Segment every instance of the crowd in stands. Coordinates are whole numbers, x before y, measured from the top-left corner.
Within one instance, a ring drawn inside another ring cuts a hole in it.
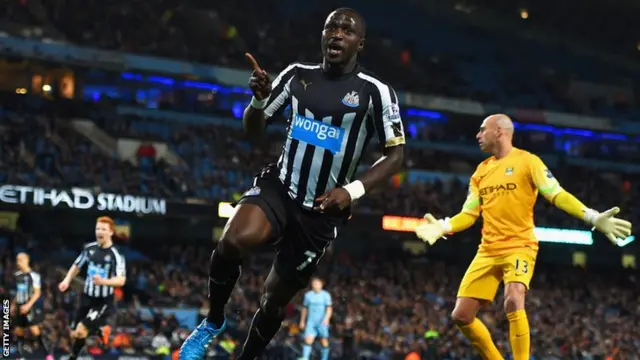
[[[151,119],[115,119],[111,122],[98,122],[109,134],[167,141],[189,166],[175,169],[165,164],[156,169],[187,184],[185,193],[176,192],[155,173],[145,175],[152,185],[143,184],[144,171],[101,152],[88,140],[73,130],[64,116],[38,114],[25,109],[4,109],[0,122],[1,149],[0,178],[9,183],[52,186],[91,185],[118,192],[150,194],[149,189],[162,189],[172,196],[201,196],[215,199],[245,188],[250,177],[268,160],[276,160],[282,135],[275,133],[268,136],[263,147],[252,147],[237,135],[238,129],[221,126],[169,127],[168,137],[161,131],[167,124],[151,125]],[[354,351],[369,358],[394,359],[413,350],[423,353],[425,359],[469,359],[472,353],[468,343],[459,336],[448,317],[464,265],[401,256],[385,262],[343,254],[336,254],[327,257],[321,273],[327,280],[327,287],[334,295],[336,306],[333,331],[334,356],[339,357]],[[591,356],[634,356],[640,348],[636,326],[639,312],[637,274],[596,274],[575,269],[549,270],[541,268],[536,275],[528,306],[532,314],[533,351],[537,358],[587,358]],[[201,314],[206,313],[206,271],[209,252],[194,248],[170,247],[145,251],[153,261],[129,263],[129,290],[150,306],[179,306],[199,308]],[[112,330],[111,347],[107,349],[96,339],[88,348],[93,352],[139,352],[154,353],[174,350],[188,330],[178,327],[172,318],[144,318],[136,309],[136,299],[121,303],[122,312]],[[439,215],[454,215],[466,194],[466,186],[454,180],[452,183],[404,184],[398,188],[377,193],[363,200],[356,211],[374,211],[419,216],[427,209]],[[637,178],[623,174],[620,180],[611,180],[592,170],[566,166],[553,171],[565,187],[591,206],[598,208],[621,204],[633,222],[640,215],[631,205],[638,195]],[[212,351],[222,357],[239,344],[258,303],[258,295],[267,270],[268,258],[257,258],[246,265],[243,279],[230,304],[230,331]],[[45,275],[46,332],[61,353],[68,350],[69,342],[65,332],[73,306],[73,294],[61,295],[55,288],[60,277],[51,264],[35,261],[36,269]],[[466,161],[472,167],[476,161],[444,152],[408,148],[407,165],[417,169],[453,171],[451,160]],[[274,358],[296,354],[300,344],[297,326],[299,303],[299,298],[289,309],[285,326],[269,351]],[[562,227],[584,226],[541,200],[535,217],[538,224]],[[499,300],[482,318],[491,327],[503,353],[508,353],[507,328]],[[436,124],[418,134],[416,138],[454,142]],[[10,284],[12,271],[9,255],[2,265],[3,284]],[[212,184],[232,191],[216,193],[205,189]],[[383,313],[382,321],[369,319],[371,313]],[[369,165],[376,157],[374,149],[364,163]],[[569,314],[559,322],[558,313]],[[237,173],[233,179],[228,176],[229,170]],[[3,285],[4,294],[12,287]]]
[[[252,143],[243,137],[239,128],[231,126],[191,125],[170,124],[147,119],[119,117],[99,118],[96,123],[114,137],[127,137],[166,142],[181,159],[179,164],[171,165],[160,159],[147,159],[136,166],[101,150],[85,137],[74,130],[66,117],[41,113],[25,104],[23,108],[7,107],[0,118],[0,135],[4,140],[0,148],[0,179],[8,183],[58,187],[78,186],[106,192],[123,193],[177,199],[196,197],[216,202],[233,200],[250,186],[253,177],[266,163],[277,161],[284,137],[280,131],[270,133],[258,143]],[[449,216],[456,213],[466,194],[466,184],[457,180],[424,184],[402,182],[373,193],[358,204],[354,211],[419,216],[428,210],[442,216]],[[640,210],[631,206],[640,194],[640,183],[636,175],[620,173],[613,176],[608,172],[568,165],[560,161],[552,170],[563,186],[593,208],[604,209],[614,205],[621,206],[632,222],[640,217]],[[406,148],[406,169],[440,171],[468,177],[482,157],[455,154],[418,147]],[[412,136],[411,142],[432,141],[462,145],[477,146],[472,136],[452,136],[446,125],[431,124],[424,126]],[[544,225],[582,227],[579,221],[555,209],[544,201],[539,201],[536,216],[537,223]],[[540,134],[523,133],[516,138],[515,144],[529,150],[545,150],[549,140],[538,145],[529,138],[537,138]],[[367,167],[381,156],[374,144],[361,163]],[[566,158],[566,150],[553,151],[553,147],[548,151]],[[577,175],[581,182],[572,181]]]
[[[326,280],[326,289],[333,295],[334,313],[331,323],[332,358],[396,360],[415,350],[425,359],[474,359],[473,350],[453,326],[449,315],[454,304],[456,289],[466,266],[464,261],[410,256],[406,254],[351,254],[330,252],[320,266],[320,275]],[[532,330],[532,353],[535,359],[575,359],[608,358],[633,359],[640,350],[640,335],[637,328],[640,313],[638,271],[601,272],[567,267],[551,267],[539,264],[527,304]],[[127,294],[118,304],[119,314],[110,324],[109,332],[91,340],[87,349],[93,354],[165,354],[176,349],[188,333],[174,316],[162,314],[162,306],[198,309],[201,318],[207,311],[206,290],[208,254],[211,247],[200,248],[182,245],[168,245],[161,247],[140,249],[152,260],[129,262]],[[67,328],[75,306],[75,290],[62,294],[56,288],[62,275],[56,263],[43,256],[48,246],[73,248],[74,246],[30,241],[29,250],[33,255],[33,269],[43,276],[43,302],[46,315],[44,332],[60,354],[68,352],[69,342]],[[211,355],[216,359],[226,359],[240,344],[259,301],[259,294],[270,264],[270,253],[252,257],[245,265],[242,277],[228,307],[229,330],[212,348]],[[282,329],[270,347],[267,359],[296,359],[300,347],[299,312],[302,299],[298,297],[287,309],[287,316]],[[509,354],[507,327],[500,294],[495,302],[482,312],[482,319],[492,331],[497,345],[503,354]],[[7,296],[13,289],[13,255],[5,243],[0,268],[0,295]],[[141,302],[152,311],[141,311]]]
[[[151,5],[140,2],[116,1],[108,5],[96,1],[88,12],[81,15],[66,10],[86,3],[73,0],[63,0],[46,3],[53,21],[73,42],[89,46],[122,51],[189,60],[198,62],[247,68],[246,59],[243,54],[247,51],[254,52],[261,65],[273,72],[279,71],[293,61],[317,61],[320,50],[317,31],[307,31],[301,34],[300,29],[309,30],[308,17],[292,18],[279,15],[277,6],[256,6],[255,2],[245,0],[228,3],[183,2],[165,1]],[[379,69],[393,75],[403,88],[424,86],[427,82],[415,83],[417,79],[424,79],[424,73],[413,64],[403,64],[400,57],[401,49],[395,48],[388,39],[385,46],[381,38],[375,38],[368,49],[371,54],[384,52],[390,55],[384,57],[370,56]],[[317,14],[316,28],[321,29],[324,14]],[[141,29],[130,24],[148,24]],[[282,21],[273,21],[276,17]]]
[[[568,1],[560,3],[550,0],[536,1],[516,9],[527,14],[520,14],[508,3],[494,3],[481,0],[473,0],[466,3],[467,7],[481,9],[523,22],[514,15],[527,16],[526,22],[529,27],[539,27],[548,29],[561,36],[572,36],[580,42],[594,45],[614,53],[626,55],[632,57],[638,57],[636,40],[628,36],[633,31],[633,27],[638,25],[633,21],[632,13],[625,2],[615,3],[604,6],[596,1],[584,1],[579,3],[574,1]],[[584,26],[587,21],[593,26]],[[621,41],[612,41],[615,39],[625,39]],[[601,16],[594,17],[594,13]],[[573,16],[565,16],[569,13]]]
[[[455,301],[455,290],[466,266],[459,261],[448,262],[425,258],[413,258],[405,254],[370,254],[362,256],[343,253],[331,253],[323,261],[320,272],[334,298],[335,313],[333,320],[334,351],[337,356],[349,350],[338,345],[353,336],[358,353],[381,359],[394,359],[417,348],[424,354],[424,359],[470,359],[472,351],[452,324],[449,315]],[[533,352],[537,358],[585,358],[589,355],[608,355],[633,356],[640,348],[640,334],[632,327],[639,319],[637,273],[617,273],[606,276],[596,272],[567,268],[561,270],[539,266],[528,303],[532,318]],[[267,275],[270,256],[257,256],[245,265],[242,278],[229,306],[230,322],[240,329],[246,328],[258,301],[261,285]],[[206,288],[208,252],[184,247],[157,248],[158,268],[154,274],[160,275],[168,267],[201,274],[189,280],[190,275],[177,275],[177,287]],[[500,296],[482,318],[489,323],[503,353],[508,353],[508,328],[502,309],[502,300]],[[279,340],[296,344],[300,333],[297,327],[301,298],[297,298],[289,308],[287,318]],[[182,293],[174,294],[174,301],[185,301]],[[556,314],[568,314],[560,321]],[[201,305],[193,298],[193,305]]]
[[[231,200],[250,186],[252,176],[267,162],[276,161],[283,141],[282,131],[270,133],[256,145],[241,137],[238,127],[226,126],[168,124],[145,118],[115,116],[109,109],[82,113],[111,136],[139,138],[148,151],[140,151],[136,164],[106,153],[74,129],[70,119],[77,115],[64,111],[44,111],[40,101],[3,101],[0,110],[0,183],[52,187],[84,187],[102,191],[178,199],[196,197],[212,201]],[[318,61],[320,52],[318,38],[325,12],[301,16],[283,15],[278,7],[252,1],[215,2],[162,0],[152,3],[141,1],[54,0],[41,2],[50,21],[69,41],[82,45],[236,67],[248,68],[243,53],[250,50],[264,67],[274,74],[292,61]],[[396,360],[415,350],[425,359],[472,359],[472,349],[452,325],[449,315],[455,300],[455,291],[466,264],[401,254],[367,255],[336,253],[325,256],[320,272],[334,298],[335,313],[331,329],[334,358]],[[427,49],[391,35],[373,20],[363,62],[398,89],[513,105],[597,114],[606,106],[595,100],[579,107],[566,95],[573,76],[569,70],[558,72],[534,61],[535,55],[520,63],[503,51],[479,55],[434,47]],[[588,269],[538,267],[527,303],[532,329],[532,351],[536,359],[634,358],[640,351],[640,297],[637,272],[598,273]],[[197,308],[200,315],[206,314],[207,263],[211,249],[169,245],[152,249],[141,249],[151,260],[128,262],[128,284],[107,347],[101,338],[88,344],[92,353],[164,353],[174,351],[188,332],[173,316],[141,312],[141,302],[155,309],[164,306]],[[589,206],[601,210],[619,204],[630,221],[639,223],[640,178],[636,175],[605,172],[566,164],[562,157],[605,158],[637,163],[637,150],[596,142],[557,146],[553,134],[517,133],[515,144],[532,151],[557,154],[562,159],[551,169],[562,185]],[[467,193],[465,184],[459,180],[412,183],[404,180],[367,196],[356,206],[354,211],[419,216],[428,210],[438,216],[455,215]],[[57,292],[59,264],[36,255],[46,251],[44,245],[64,247],[60,242],[30,241],[27,248],[34,256],[34,270],[42,272],[44,281],[45,333],[60,354],[69,351],[68,327],[77,294]],[[269,266],[269,257],[257,256],[247,263],[239,286],[229,304],[229,331],[212,348],[212,355],[224,359],[239,346],[258,303],[259,293]],[[419,147],[407,147],[405,168],[447,172],[468,176],[481,158]],[[297,357],[300,344],[299,316],[300,298],[288,307],[286,323],[269,350],[272,359]],[[476,146],[472,134],[461,134],[441,124],[427,124],[408,134],[412,141]],[[503,355],[509,353],[507,327],[500,296],[482,315]],[[44,18],[35,16],[27,1],[0,0],[6,7],[2,20],[32,25],[47,25]],[[535,213],[538,225],[584,228],[584,224],[540,200]],[[0,243],[0,295],[6,296],[12,289],[15,252]],[[155,140],[167,143],[182,161],[173,165],[154,157],[156,151],[146,143]],[[637,99],[623,98],[611,114],[630,115]],[[373,147],[361,163],[370,166],[381,154]],[[504,71],[476,71],[488,62]],[[486,36],[474,33],[471,38],[481,47]],[[484,76],[494,85],[482,87]]]
[[[567,52],[564,48],[549,48],[504,34],[527,31],[527,27],[522,24],[500,34],[451,20],[406,1],[396,9],[386,10],[383,5],[353,0],[352,4],[369,18],[366,50],[362,55],[362,62],[398,89],[513,106],[548,109],[611,116],[629,116],[635,113],[638,93],[628,81],[629,72],[615,65],[605,64]],[[297,5],[300,11],[287,11],[287,5],[282,2],[257,3],[253,0],[238,0],[231,3],[194,1],[180,2],[165,0],[151,5],[142,1],[101,1],[58,0],[43,2],[40,14],[44,13],[49,25],[54,27],[71,42],[87,46],[248,69],[244,53],[250,51],[264,68],[275,74],[293,61],[318,61],[320,57],[319,30],[331,4],[316,6]],[[600,83],[622,85],[613,96],[592,95],[575,99],[575,80],[591,80],[596,74]],[[9,9],[6,16],[14,21],[30,24],[42,23],[45,19],[35,17],[27,1],[4,0]],[[593,20],[578,22],[579,34],[598,28],[586,25],[602,19],[601,12],[593,4],[586,9],[580,6],[580,17]],[[470,8],[495,8],[496,22],[515,17],[519,10],[514,5],[496,6],[470,2]],[[535,16],[550,4],[546,2],[531,7],[533,22],[542,24],[549,33],[547,20],[555,23],[553,30],[566,28],[556,24],[557,17]],[[420,31],[389,29],[389,19],[420,24]],[[618,29],[628,30],[616,21],[597,37],[622,39]],[[555,11],[575,20],[572,3]],[[625,50],[637,39],[627,36],[623,39]],[[606,41],[604,45],[623,46],[621,41]],[[87,12],[67,11],[84,6]]]
[[[40,273],[42,281],[42,296],[37,304],[44,312],[43,333],[57,356],[68,354],[71,348],[69,327],[77,307],[78,296],[82,291],[82,275],[65,294],[58,291],[58,285],[73,260],[67,256],[79,251],[83,243],[54,236],[36,239],[33,235],[0,228],[0,298],[10,300],[15,290],[15,253],[24,251],[31,255],[32,270]],[[190,331],[179,323],[175,316],[158,310],[153,301],[142,303],[136,294],[140,284],[139,269],[147,265],[133,263],[129,265],[131,287],[132,291],[127,291],[126,299],[117,296],[117,314],[108,323],[101,333],[97,333],[88,341],[86,351],[92,355],[122,355],[133,354],[158,355],[169,355],[177,350]],[[170,273],[170,265],[156,273],[151,269],[146,272],[145,279],[156,286],[151,293],[162,304],[163,291],[157,288],[164,285],[175,301],[178,295],[174,290],[170,278],[161,275]],[[36,356],[43,353],[37,344],[27,342],[26,350]],[[154,282],[153,274],[160,275],[158,282]],[[174,301],[171,307],[183,307]],[[46,254],[56,254],[51,257]],[[12,352],[17,350],[12,346]]]

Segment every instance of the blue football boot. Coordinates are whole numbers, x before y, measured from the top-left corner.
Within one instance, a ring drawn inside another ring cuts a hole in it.
[[[190,335],[184,342],[181,347],[179,353],[179,360],[204,360],[208,348],[213,339],[220,335],[226,327],[226,318],[225,320],[220,328],[218,328],[213,324],[204,319],[201,323]]]

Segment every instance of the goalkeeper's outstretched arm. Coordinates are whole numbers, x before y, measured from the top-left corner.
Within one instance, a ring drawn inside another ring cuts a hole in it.
[[[631,234],[631,223],[614,217],[620,210],[617,206],[602,213],[588,207],[568,191],[564,190],[546,167],[540,158],[532,155],[531,159],[530,168],[533,182],[543,196],[556,207],[573,216],[583,220],[604,234],[611,242],[616,243],[618,238],[625,238]]]
[[[531,154],[530,169],[533,182],[540,194],[544,196],[548,201],[558,208],[575,217],[583,220],[589,223],[593,223],[593,221],[598,212],[589,208],[573,195],[562,188],[558,181],[546,167],[540,158]]]
[[[430,214],[425,215],[426,223],[418,226],[415,230],[416,235],[424,241],[432,245],[440,238],[447,234],[461,232],[471,227],[480,215],[480,204],[477,180],[472,176],[470,181],[469,192],[466,200],[461,211],[451,218],[447,218],[442,220],[437,220]]]
[[[445,234],[461,232],[473,226],[477,219],[479,215],[473,215],[468,213],[463,210],[451,218],[447,218],[442,221],[442,226]]]
[[[589,223],[592,223],[595,216],[598,212],[589,208],[573,195],[560,187],[560,191],[556,194],[552,196],[546,196],[543,194],[547,200],[555,206],[568,214],[580,219],[584,220]]]
[[[473,226],[475,222],[480,215],[481,211],[479,192],[478,181],[475,174],[470,178],[469,185],[469,189],[467,197],[462,207],[461,211],[450,219],[444,219],[443,226],[445,229],[445,233],[457,233],[465,230]]]

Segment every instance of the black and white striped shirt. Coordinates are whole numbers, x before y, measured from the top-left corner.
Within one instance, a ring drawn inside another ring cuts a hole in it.
[[[350,73],[339,77],[331,77],[322,71],[321,65],[292,63],[275,78],[272,85],[273,90],[264,112],[270,121],[276,114],[291,105],[291,113],[288,119],[287,138],[277,165],[280,179],[287,188],[290,196],[306,208],[312,208],[316,198],[329,190],[351,182],[356,171],[362,155],[372,137],[376,136],[379,143],[386,148],[404,144],[405,139],[398,101],[395,91],[387,84],[360,66]]]
[[[15,297],[17,304],[21,305],[27,303],[34,293],[34,290],[41,288],[41,279],[40,275],[36,272],[32,271],[26,272],[19,271],[14,274],[16,283],[16,293]]]
[[[119,250],[114,246],[103,248],[99,246],[97,242],[93,242],[85,244],[83,250],[73,263],[84,271],[85,278],[84,291],[85,296],[93,298],[103,298],[105,299],[112,298],[114,293],[114,287],[105,285],[95,285],[92,278],[97,275],[104,279],[108,279],[117,276],[126,276],[126,269],[125,258]]]

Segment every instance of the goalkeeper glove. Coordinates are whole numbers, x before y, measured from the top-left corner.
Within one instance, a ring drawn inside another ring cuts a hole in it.
[[[631,235],[632,225],[631,223],[625,220],[614,217],[616,215],[621,211],[618,207],[614,207],[602,213],[598,213],[597,211],[590,209],[585,210],[585,215],[584,217],[586,221],[593,225],[593,229],[597,230],[604,234],[612,243],[617,245],[617,239],[625,239]]]
[[[438,239],[442,238],[446,239],[445,234],[451,232],[451,226],[449,218],[438,220],[429,213],[424,216],[426,222],[416,227],[415,232],[418,237],[425,242],[427,242],[432,246]]]

